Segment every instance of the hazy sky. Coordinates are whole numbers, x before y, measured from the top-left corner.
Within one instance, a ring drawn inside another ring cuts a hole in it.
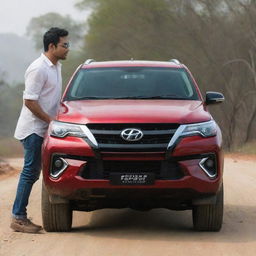
[[[82,18],[86,16],[85,12],[80,12],[74,7],[75,3],[80,2],[79,0],[0,0],[0,33],[15,33],[19,35],[24,35],[26,31],[26,28],[29,22],[32,17],[36,17],[50,12],[57,12],[63,15],[69,14],[73,19],[78,20],[85,20]]]

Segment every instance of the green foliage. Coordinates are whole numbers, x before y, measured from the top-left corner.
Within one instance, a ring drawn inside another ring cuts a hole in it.
[[[80,41],[83,36],[84,26],[82,23],[79,23],[72,19],[69,15],[63,16],[57,13],[51,12],[53,13],[48,13],[44,15],[37,17],[31,19],[29,24],[27,28],[27,34],[32,38],[35,43],[35,47],[39,50],[43,48],[42,38],[44,33],[52,27],[58,27],[68,29],[69,33],[70,40],[73,46],[77,47],[78,46]]]
[[[170,54],[166,55],[166,51],[168,51],[169,23],[168,7],[164,0],[141,0],[123,1],[113,0],[103,1],[99,0],[94,2],[97,4],[93,13],[88,22],[89,29],[85,39],[85,49],[90,55],[90,57],[97,59],[125,59],[129,58],[142,59],[161,59],[165,54],[165,58],[169,58]]]
[[[22,92],[24,88],[24,84],[20,84],[15,87],[11,87],[4,83],[5,84],[0,87],[0,120],[1,120],[0,125],[0,135],[3,136],[12,136],[14,132],[19,114],[21,109],[22,101]]]

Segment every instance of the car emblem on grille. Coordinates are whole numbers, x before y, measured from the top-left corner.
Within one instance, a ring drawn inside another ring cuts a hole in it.
[[[140,140],[143,136],[143,132],[141,130],[133,128],[130,128],[126,129],[121,132],[121,136],[124,140],[129,141],[136,141]]]

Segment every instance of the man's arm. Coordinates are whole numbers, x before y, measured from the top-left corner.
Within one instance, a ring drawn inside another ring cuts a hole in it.
[[[39,105],[37,100],[30,100],[26,99],[24,100],[25,102],[25,106],[36,116],[40,119],[48,123],[49,123],[54,119],[48,115],[48,114],[43,111],[40,105]]]

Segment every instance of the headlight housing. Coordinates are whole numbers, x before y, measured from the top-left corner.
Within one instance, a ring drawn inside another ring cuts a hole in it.
[[[79,124],[75,124],[62,122],[56,121],[52,121],[50,127],[50,135],[54,137],[63,138],[67,136],[76,137],[85,138],[87,142],[88,142],[95,147],[98,147],[98,144],[95,138],[86,125]]]
[[[216,122],[212,120],[210,121],[201,123],[191,124],[185,125],[183,130],[181,134],[181,136],[187,136],[200,135],[203,137],[211,137],[216,135],[217,133],[217,124],[215,123]]]
[[[81,127],[81,125],[66,123],[55,121],[51,122],[50,135],[56,137],[63,138],[67,136],[80,137],[86,137],[86,135],[83,131]]]
[[[200,123],[186,124],[180,125],[171,139],[168,145],[167,150],[169,150],[174,147],[178,143],[179,139],[186,137],[199,135],[200,136],[204,137],[204,138],[216,136],[217,134],[218,127],[214,120],[209,121]]]

